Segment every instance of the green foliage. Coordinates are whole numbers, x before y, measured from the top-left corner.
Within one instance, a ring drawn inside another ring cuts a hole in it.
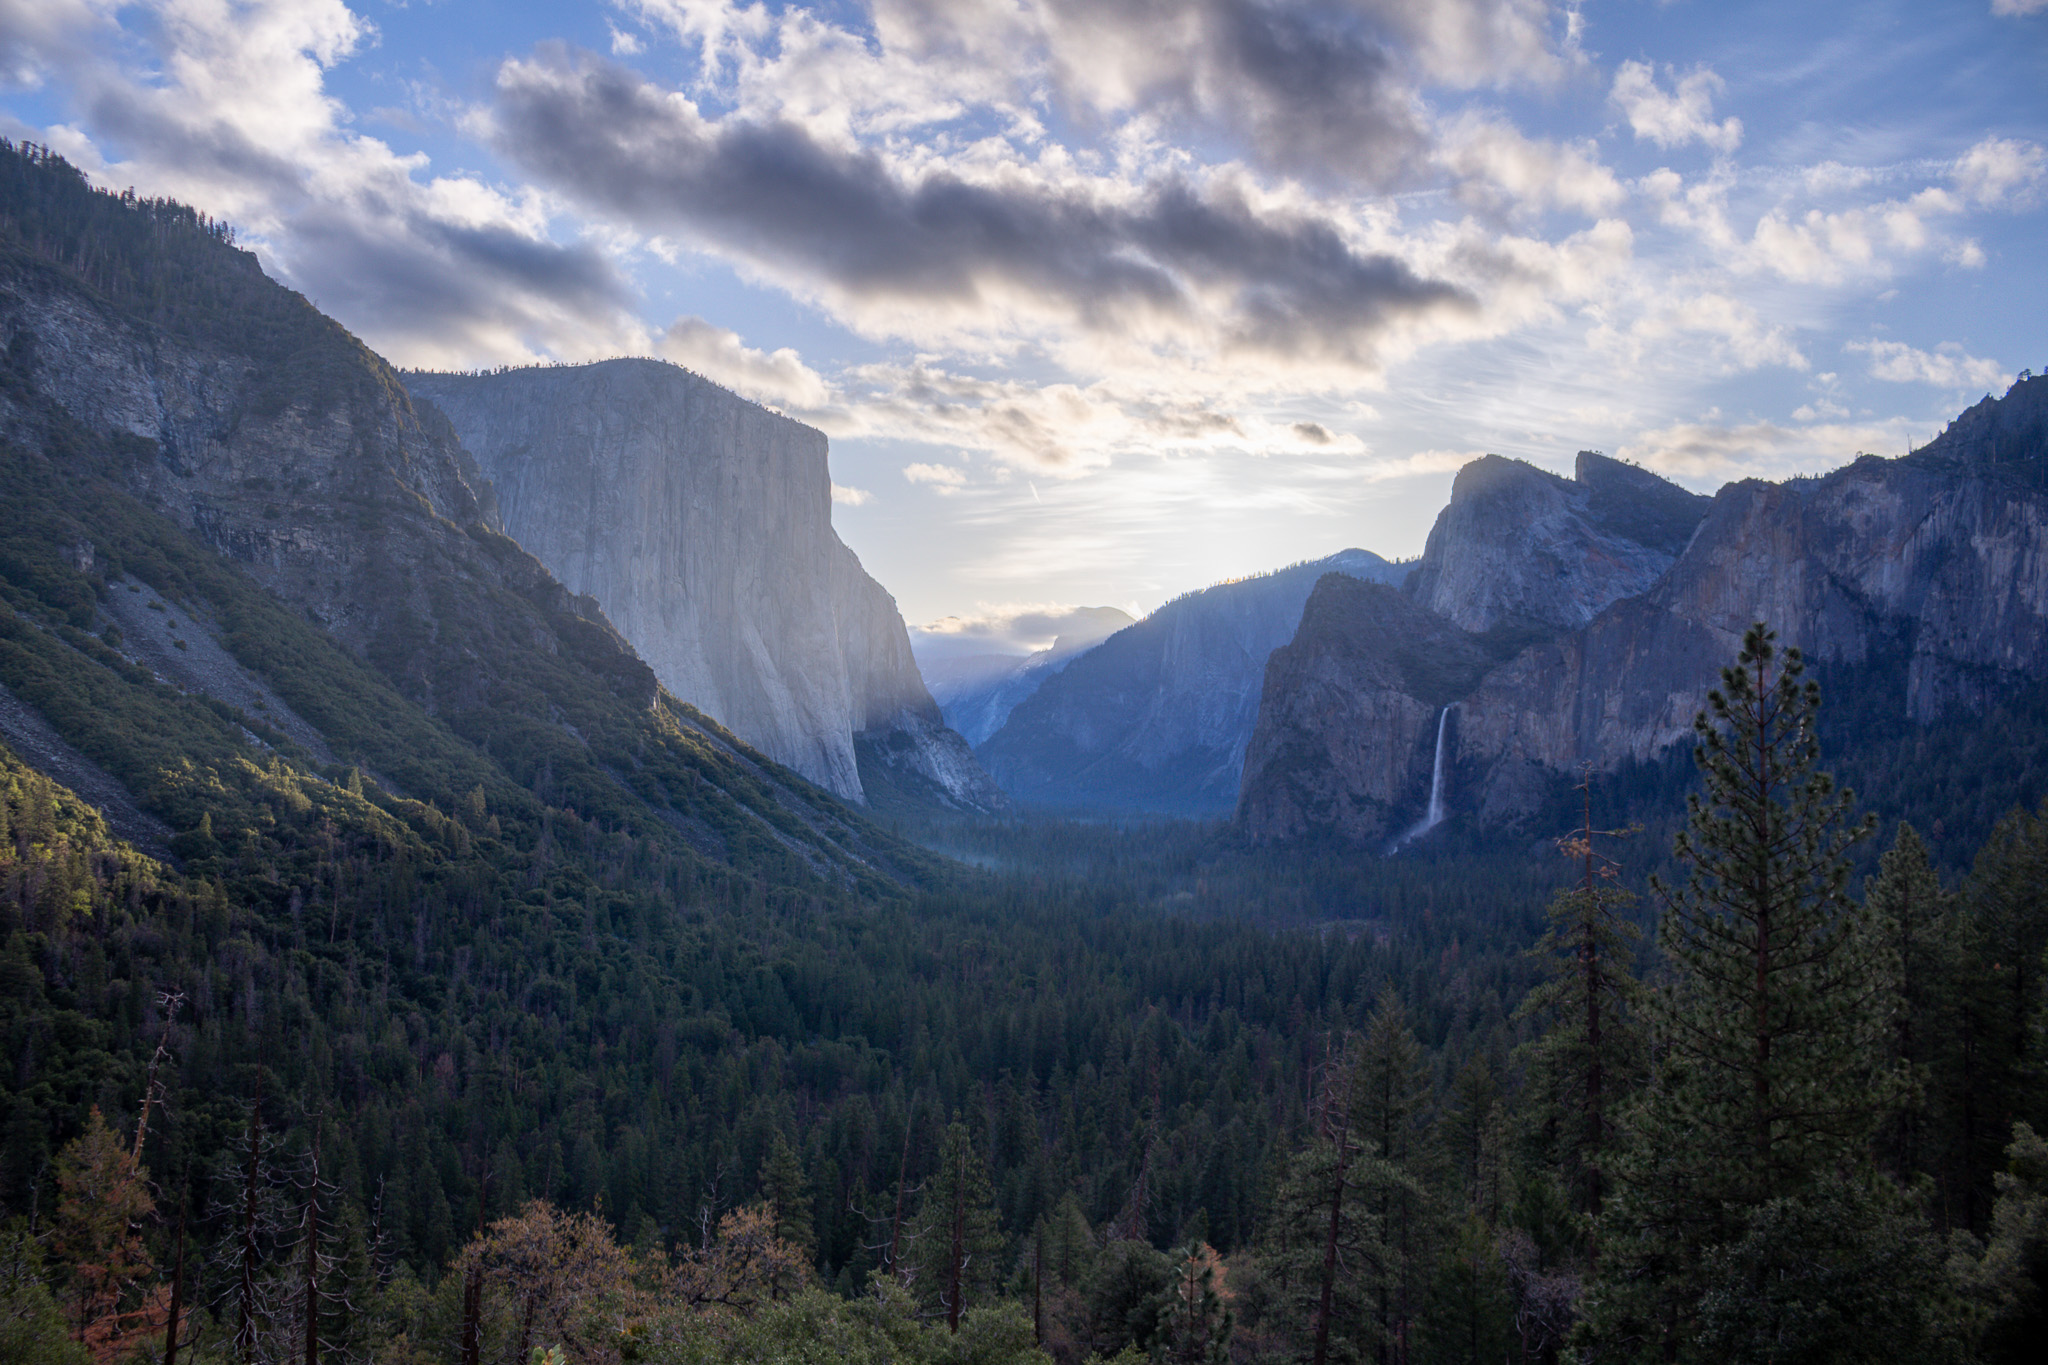
[[[954,1332],[943,1323],[921,1322],[908,1295],[887,1287],[851,1302],[814,1289],[766,1308],[753,1318],[737,1321],[700,1318],[679,1324],[674,1338],[647,1348],[641,1358],[651,1365],[1042,1365],[1048,1358],[1034,1348],[1030,1320],[1017,1303],[967,1309]]]
[[[91,1358],[84,1346],[74,1339],[44,1280],[41,1250],[18,1218],[0,1229],[0,1365],[87,1365]]]

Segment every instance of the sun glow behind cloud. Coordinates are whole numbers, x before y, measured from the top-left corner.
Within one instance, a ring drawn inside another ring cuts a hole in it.
[[[1695,484],[1890,450],[2038,355],[2043,335],[2002,300],[2043,286],[2035,237],[2048,181],[2047,127],[2018,66],[1936,124],[1871,90],[1911,87],[1973,35],[1859,53],[1771,5],[1743,17],[1784,59],[1774,70],[1683,12],[1625,15],[1538,0],[1194,0],[1164,13],[1148,0],[875,0],[864,6],[625,0],[589,14],[495,6],[488,26],[455,5],[357,12],[338,0],[0,0],[0,65],[9,135],[47,141],[103,182],[181,196],[235,222],[267,265],[401,363],[457,366],[635,352],[661,354],[829,432],[842,525],[915,619],[965,613],[967,601],[1144,600],[1350,544],[1412,554],[1462,453],[1491,449],[1562,466],[1583,445],[1633,453]],[[2000,0],[1985,33],[2038,36],[2046,17]]]

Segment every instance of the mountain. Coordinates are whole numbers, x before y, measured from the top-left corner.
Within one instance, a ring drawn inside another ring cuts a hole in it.
[[[979,745],[1000,729],[1016,706],[1037,691],[1046,679],[1109,636],[1135,622],[1129,614],[1113,607],[1078,608],[1067,614],[1067,626],[1048,648],[1027,655],[981,654],[920,659],[921,670],[948,724],[971,744]]]
[[[1750,622],[1761,620],[1848,684],[1875,738],[1979,711],[2048,676],[2048,379],[2022,378],[2002,400],[1985,399],[1924,448],[1898,460],[1866,456],[1821,478],[1740,482],[1721,489],[1667,568],[1637,590],[1616,595],[1582,623],[1516,640],[1499,633],[1500,603],[1550,602],[1550,622],[1568,626],[1572,612],[1641,576],[1622,555],[1588,545],[1607,583],[1597,592],[1556,593],[1560,555],[1553,541],[1490,557],[1490,577],[1470,584],[1476,607],[1446,600],[1453,568],[1425,565],[1413,581],[1436,630],[1454,629],[1464,654],[1493,652],[1490,664],[1424,685],[1392,665],[1397,644],[1377,626],[1386,609],[1336,580],[1319,585],[1295,640],[1272,658],[1237,815],[1254,840],[1324,831],[1363,841],[1382,838],[1421,811],[1441,731],[1447,748],[1451,809],[1497,825],[1529,813],[1555,778],[1588,763],[1603,771],[1649,762],[1690,737],[1693,717]],[[1680,541],[1674,499],[1654,489],[1636,546],[1659,553]],[[1470,520],[1455,494],[1436,531]],[[1531,522],[1544,517],[1547,500],[1529,509]]]
[[[944,804],[986,811],[1002,803],[999,794],[925,692],[896,603],[833,532],[826,436],[664,361],[627,359],[476,374],[407,373],[410,395],[443,413],[491,486],[507,531],[574,591],[592,596],[672,694],[690,701],[767,755],[849,800],[864,800],[862,760],[893,770],[882,781],[921,782]]]
[[[180,205],[97,192],[67,163],[35,148],[0,149],[0,478],[7,514],[0,526],[0,724],[10,742],[106,800],[110,819],[185,859],[274,862],[323,839],[374,838],[390,849],[449,837],[445,817],[461,808],[488,812],[493,859],[549,867],[562,862],[560,819],[645,841],[681,866],[743,873],[782,885],[890,887],[925,861],[666,692],[592,599],[570,592],[501,528],[481,475],[443,418],[412,403],[394,371],[336,323],[270,280],[224,229]],[[464,857],[483,858],[471,829]]]
[[[1251,734],[1268,654],[1292,637],[1310,590],[1325,573],[1388,583],[1410,570],[1355,548],[1320,560],[1186,594],[1112,636],[1045,679],[976,752],[1005,792],[1032,804],[1207,815],[1228,813],[1235,799],[1246,744]]]
[[[1417,603],[1466,630],[1484,631],[1501,626],[1568,628],[1583,625],[1611,601],[1643,591],[1669,567],[1703,517],[1709,502],[1646,471],[1586,450],[1577,456],[1574,478],[1569,480],[1521,461],[1488,455],[1465,465],[1456,476],[1450,502],[1435,522],[1410,590]]]

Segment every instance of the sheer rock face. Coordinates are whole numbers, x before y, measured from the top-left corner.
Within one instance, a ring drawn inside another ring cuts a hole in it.
[[[1526,811],[1549,778],[1588,762],[1606,771],[1690,740],[1692,721],[1749,624],[1763,620],[1814,659],[1853,665],[1903,660],[1904,693],[1888,700],[1903,726],[1982,706],[2021,684],[2048,676],[2048,379],[2036,378],[1965,413],[1936,442],[1902,459],[1863,458],[1822,478],[1724,487],[1675,560],[1645,589],[1614,599],[1581,625],[1529,641],[1451,696],[1456,773],[1450,806],[1487,822],[1506,822]],[[1270,669],[1260,714],[1261,743],[1247,762],[1238,815],[1254,838],[1286,838],[1315,829],[1368,838],[1416,809],[1414,718],[1395,725],[1361,718],[1394,715],[1425,695],[1388,669],[1389,636],[1359,600],[1319,587],[1287,656],[1316,662]],[[1432,616],[1453,627],[1504,620],[1495,603],[1532,600],[1522,588],[1483,581],[1472,586],[1480,607]],[[1495,558],[1493,573],[1551,578],[1556,565],[1541,553]],[[1380,809],[1397,783],[1366,777],[1408,763],[1407,795]],[[1450,574],[1409,584],[1425,606],[1441,600]],[[1324,815],[1307,817],[1299,791],[1315,791]],[[1497,629],[1472,641],[1504,648],[1512,643]],[[1380,810],[1378,824],[1343,814],[1352,809]]]
[[[1261,685],[1271,652],[1292,637],[1313,585],[1326,574],[1385,581],[1407,572],[1364,550],[1348,550],[1330,558],[1214,587],[1174,600],[1075,659],[1014,708],[1001,728],[977,752],[1007,792],[1020,800],[1043,804],[1221,816],[1231,809],[1258,709]]]
[[[1613,600],[1643,592],[1670,566],[1705,513],[1708,502],[1645,471],[1588,451],[1579,453],[1575,478],[1570,481],[1523,462],[1489,455],[1464,466],[1455,479],[1450,503],[1436,520],[1412,588],[1417,602],[1464,629],[1481,632],[1500,625],[1570,628],[1582,626]]]
[[[446,416],[491,483],[506,529],[575,591],[593,596],[671,692],[703,709],[757,749],[844,797],[864,797],[857,736],[873,736],[870,752],[921,777],[943,801],[980,809],[1001,801],[963,742],[945,728],[920,678],[896,604],[832,531],[826,437],[820,432],[758,406],[680,368],[647,359],[480,375],[408,374],[409,389]]]

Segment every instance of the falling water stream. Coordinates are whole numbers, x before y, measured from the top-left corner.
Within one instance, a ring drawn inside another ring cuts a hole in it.
[[[1450,706],[1446,706],[1440,714],[1436,738],[1431,787],[1425,816],[1396,842],[1396,847],[1423,835],[1440,823],[1444,817],[1443,784],[1446,729]]]

